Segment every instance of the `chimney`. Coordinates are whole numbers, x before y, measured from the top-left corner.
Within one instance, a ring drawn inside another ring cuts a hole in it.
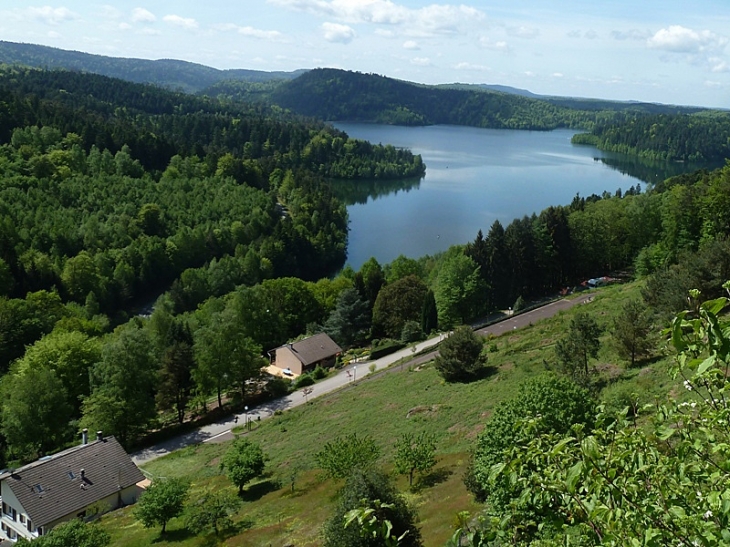
[[[85,469],[81,468],[83,469],[80,469],[80,474],[82,482],[85,478]]]
[[[103,432],[100,430],[96,432],[96,440],[98,441],[102,441],[103,439]]]
[[[82,445],[87,445],[88,443],[88,429],[86,428],[85,427],[82,431]]]

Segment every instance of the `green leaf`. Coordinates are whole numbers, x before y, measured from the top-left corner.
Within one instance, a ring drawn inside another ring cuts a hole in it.
[[[583,465],[582,461],[579,461],[573,466],[569,469],[566,478],[566,485],[569,493],[575,493],[575,488],[582,471]]]
[[[668,440],[675,432],[675,429],[664,426],[659,429],[656,434],[659,440],[664,441]]]
[[[703,374],[711,367],[716,363],[716,355],[711,355],[702,362],[699,366],[697,370],[697,374],[699,375]]]

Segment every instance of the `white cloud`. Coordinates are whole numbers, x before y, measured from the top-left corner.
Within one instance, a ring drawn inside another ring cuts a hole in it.
[[[478,64],[474,64],[467,62],[461,62],[457,64],[452,67],[457,70],[474,71],[491,71],[491,68],[487,66]]]
[[[674,25],[656,32],[646,43],[649,48],[660,50],[676,56],[676,59],[685,61],[693,65],[703,66],[712,72],[718,73],[730,71],[725,51],[729,39],[716,34],[708,30],[698,31],[677,25]]]
[[[100,13],[101,17],[114,20],[122,17],[122,13],[116,8],[109,5],[105,5],[101,7]]]
[[[139,7],[132,10],[132,22],[141,22],[148,23],[155,22],[157,18],[154,14],[147,10]]]
[[[496,41],[492,41],[489,37],[482,36],[479,41],[480,45],[484,48],[493,50],[498,52],[507,54],[511,53],[511,49],[509,45],[506,41],[500,40]]]
[[[539,29],[531,27],[519,26],[521,27],[509,27],[506,29],[509,36],[526,39],[533,39],[539,36],[540,32]]]
[[[63,36],[59,33],[55,31],[49,31],[47,34],[48,37],[53,39],[57,39],[62,37]]]
[[[354,30],[350,26],[334,23],[326,22],[322,24],[321,28],[324,34],[324,39],[330,42],[342,43],[346,44],[352,41],[356,34]]]
[[[123,22],[118,25],[118,28],[123,31],[130,30],[132,27],[133,26],[127,23]]]
[[[140,30],[139,29],[138,34],[152,36],[156,36],[161,34],[160,30],[156,30],[151,28],[144,28]]]
[[[416,9],[397,4],[390,0],[266,0],[270,3],[295,10],[302,11],[352,24],[361,24],[365,23],[385,25],[401,25],[408,34],[416,35],[455,34],[466,24],[483,19],[485,15],[482,11],[466,5],[434,4]]]
[[[418,66],[426,67],[431,65],[431,61],[429,58],[425,57],[418,57],[410,59],[411,64]]]
[[[622,41],[626,40],[639,41],[644,41],[648,39],[652,36],[651,32],[647,31],[643,31],[636,29],[631,29],[627,31],[621,31],[615,30],[611,32],[611,36],[616,40]]]
[[[382,29],[383,28],[379,28],[374,31],[376,35],[386,38],[392,38],[396,35],[395,34],[392,30]]]
[[[559,72],[556,72],[552,74],[552,77],[557,78],[563,78],[564,76],[564,74]]]
[[[533,77],[537,75],[534,72],[530,71],[525,71],[524,74],[528,77]]]
[[[41,7],[30,7],[17,13],[21,19],[29,19],[41,21],[47,24],[56,25],[66,21],[72,20],[77,18],[77,15],[70,10],[64,7],[54,8],[50,6],[45,6]]]
[[[593,40],[597,38],[598,36],[598,34],[592,29],[585,32],[584,36],[586,39]]]
[[[283,34],[278,31],[257,29],[250,26],[240,26],[230,23],[227,24],[217,25],[214,28],[221,31],[235,31],[241,35],[262,40],[277,41],[283,41]]]
[[[707,51],[714,51],[722,49],[727,45],[728,40],[713,33],[707,30],[701,31],[697,31],[677,25],[673,25],[665,29],[662,29],[655,33],[647,42],[649,47],[675,53],[687,53],[691,54]]]
[[[567,37],[575,39],[579,39],[583,38],[591,40],[596,39],[598,36],[594,30],[590,29],[586,31],[578,30],[577,29],[567,32]]]
[[[402,47],[405,49],[410,50],[420,50],[420,47],[417,42],[410,40],[405,42],[404,42]]]
[[[163,21],[176,26],[189,30],[193,30],[198,28],[198,23],[195,19],[191,18],[185,18],[174,14],[163,16]]]

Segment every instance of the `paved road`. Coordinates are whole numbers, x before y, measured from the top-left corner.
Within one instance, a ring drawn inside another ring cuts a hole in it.
[[[247,414],[243,413],[230,417],[132,454],[132,458],[136,464],[140,465],[187,446],[204,442],[219,442],[233,438],[232,428],[245,422],[246,417],[255,421],[269,418],[278,410],[285,410],[304,404],[309,400],[330,393],[362,378],[370,372],[370,367],[374,364],[376,370],[382,370],[400,360],[421,352],[436,345],[442,340],[444,334],[416,344],[415,349],[411,346],[377,360],[348,366],[344,368],[336,375],[307,388],[312,390],[306,396],[301,389],[285,397],[266,403],[249,410]],[[490,334],[497,336],[506,332],[518,329],[577,305],[587,303],[593,299],[594,294],[585,294],[573,300],[559,300],[532,311],[509,318],[490,326],[477,330],[479,334],[486,336]],[[417,363],[429,361],[437,354],[435,350],[417,358]]]

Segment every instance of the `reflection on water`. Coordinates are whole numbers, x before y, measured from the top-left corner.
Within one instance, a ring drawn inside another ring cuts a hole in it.
[[[624,174],[653,185],[672,177],[701,169],[706,169],[710,170],[722,167],[722,163],[713,164],[709,163],[663,162],[652,161],[626,156],[616,156],[595,157],[593,161],[600,161],[605,165]]]
[[[333,190],[337,198],[348,207],[357,204],[366,204],[369,199],[375,200],[392,194],[397,195],[400,191],[408,192],[414,189],[418,189],[422,180],[420,177],[395,180],[337,180],[332,183]]]

